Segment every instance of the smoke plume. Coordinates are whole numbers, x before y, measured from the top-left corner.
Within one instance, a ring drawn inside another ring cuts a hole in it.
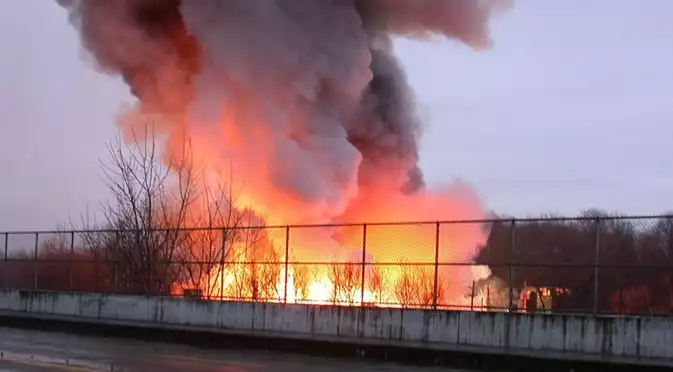
[[[379,218],[362,207],[383,208],[373,200],[392,205],[405,195],[427,194],[417,160],[422,126],[416,113],[415,99],[393,50],[391,37],[400,36],[423,38],[435,36],[453,39],[479,50],[491,46],[488,24],[491,13],[504,5],[502,0],[57,0],[67,11],[95,65],[103,72],[123,77],[138,102],[118,120],[126,133],[151,120],[167,138],[166,152],[177,151],[186,134],[194,139],[200,157],[213,164],[231,168],[255,208],[282,223],[317,222]],[[434,195],[445,201],[438,204],[436,198],[420,204],[401,202],[413,211],[427,207],[434,212],[422,215],[386,216],[404,218],[444,219],[449,210],[459,210],[462,218],[479,218],[479,208],[466,207],[463,192],[452,191]]]

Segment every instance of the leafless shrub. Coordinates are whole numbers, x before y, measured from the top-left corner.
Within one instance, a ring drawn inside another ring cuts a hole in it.
[[[401,275],[399,280],[395,286],[395,293],[398,301],[403,308],[428,307],[432,305],[434,300],[434,275],[426,268],[419,266],[413,266],[401,265]],[[441,283],[438,283],[438,302],[442,300],[441,295],[444,291]]]
[[[155,141],[135,141],[139,144],[136,148],[127,147],[119,137],[108,146],[109,162],[101,162],[105,182],[113,199],[102,207],[104,222],[100,224],[84,221],[90,232],[84,235],[84,241],[94,258],[110,262],[113,284],[118,291],[136,294],[168,294],[180,275],[180,268],[174,262],[184,245],[186,236],[184,229],[189,226],[188,213],[195,194],[193,171],[187,143],[181,157],[160,158]]]
[[[187,232],[184,248],[181,252],[184,272],[183,285],[200,289],[206,298],[224,297],[227,285],[226,277],[239,268],[241,262],[261,259],[259,252],[261,246],[270,244],[264,226],[263,220],[255,216],[248,210],[241,210],[237,208],[237,203],[230,185],[228,191],[223,184],[216,182],[214,186],[204,179],[203,184],[199,187],[203,191],[199,199],[198,212],[191,218],[194,225],[200,228]],[[244,271],[257,273],[257,268],[250,268],[246,267]],[[235,277],[240,279],[241,274]],[[276,257],[265,257],[271,259]]]
[[[330,301],[335,304],[353,304],[361,299],[358,290],[361,286],[361,264],[353,262],[348,262],[344,263],[335,261],[329,265],[328,277],[332,284],[332,290],[330,296]]]
[[[239,258],[227,267],[225,275],[230,277],[231,281],[225,291],[227,296],[236,299],[256,301],[261,300],[279,300],[281,296],[278,286],[283,272],[283,266],[279,254],[273,246],[264,229],[253,229],[248,231],[249,240],[243,242],[235,249]]]
[[[249,211],[239,209],[231,185],[207,177],[208,173],[195,164],[188,141],[177,155],[159,157],[155,141],[135,141],[138,145],[131,148],[119,138],[108,146],[109,160],[102,163],[104,178],[113,199],[102,207],[103,223],[98,225],[85,218],[84,224],[89,232],[84,235],[85,244],[94,259],[109,262],[113,285],[119,292],[139,294],[167,294],[188,289],[198,289],[207,298],[224,295],[224,279],[228,264],[237,260],[237,255],[249,257],[249,248],[259,246],[259,242],[265,239],[261,221]],[[259,267],[245,269],[256,274]],[[262,276],[270,276],[265,268]],[[154,138],[146,134],[143,138]]]
[[[376,306],[378,304],[389,304],[392,300],[390,295],[389,276],[390,269],[382,266],[373,265],[368,268],[366,280],[366,287],[373,297],[368,305]]]
[[[297,301],[301,302],[307,300],[309,295],[309,285],[312,279],[311,274],[308,266],[304,265],[298,265],[294,264],[293,267],[294,291],[294,295]]]

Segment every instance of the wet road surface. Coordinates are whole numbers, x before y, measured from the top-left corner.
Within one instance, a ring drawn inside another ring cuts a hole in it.
[[[408,372],[435,371],[451,371],[446,369],[417,367],[392,364],[311,357],[260,351],[224,350],[202,349],[181,345],[154,343],[124,339],[98,338],[59,333],[0,328],[0,372],[95,371],[129,371],[196,372],[206,371],[229,372],[262,372],[266,371],[285,372],[313,371],[317,372],[372,371]]]

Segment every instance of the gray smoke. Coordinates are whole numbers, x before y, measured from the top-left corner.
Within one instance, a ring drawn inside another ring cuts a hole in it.
[[[139,102],[133,114],[162,116],[169,145],[181,141],[185,131],[204,134],[220,144],[217,156],[232,157],[235,164],[247,163],[243,176],[251,180],[251,192],[261,204],[272,204],[280,199],[293,208],[306,208],[307,219],[332,219],[343,213],[360,188],[372,187],[411,193],[422,189],[423,177],[418,165],[418,145],[421,129],[414,98],[403,70],[393,52],[391,37],[396,35],[423,38],[436,35],[457,40],[478,49],[490,47],[488,24],[491,13],[505,5],[506,1],[485,0],[78,0],[57,0],[69,11],[71,22],[79,29],[82,41],[97,66],[107,74],[122,76]],[[280,193],[272,194],[258,183],[269,184]],[[301,199],[305,204],[289,203],[290,199]]]

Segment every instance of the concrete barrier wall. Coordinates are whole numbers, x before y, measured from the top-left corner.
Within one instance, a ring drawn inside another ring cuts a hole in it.
[[[169,298],[98,294],[5,290],[0,289],[0,311],[5,315],[51,316],[68,320],[82,320],[98,322],[121,322],[138,326],[204,328],[220,332],[248,332],[283,337],[318,339],[336,339],[348,342],[403,345],[436,349],[473,351],[494,354],[500,353],[526,355],[536,357],[608,361],[673,366],[673,319],[657,318],[559,315],[455,312],[390,309],[368,309],[256,303],[214,302]]]

